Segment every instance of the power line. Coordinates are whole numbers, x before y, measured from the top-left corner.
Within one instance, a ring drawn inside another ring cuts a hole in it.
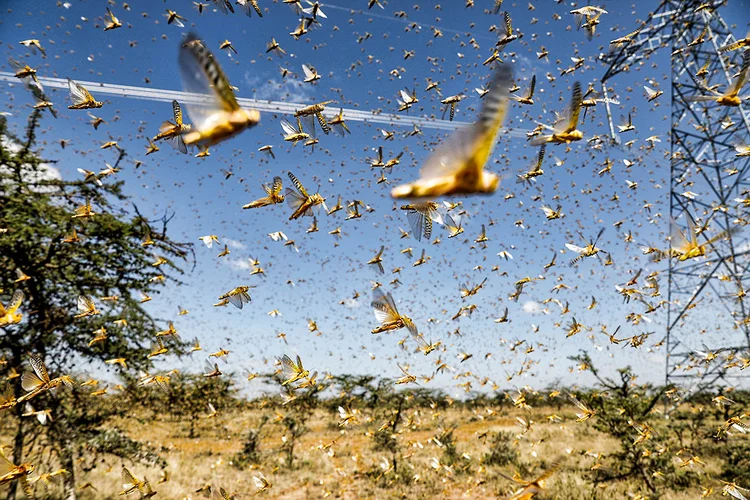
[[[88,81],[76,80],[76,82],[84,86],[95,94],[103,94],[117,97],[164,102],[170,102],[174,100],[189,104],[206,104],[210,99],[208,95],[172,90],[140,87]],[[413,116],[388,113],[381,113],[375,110],[367,111],[348,108],[342,108],[345,120],[409,127],[417,126],[421,128],[425,128],[450,131],[470,123],[437,119],[421,116]],[[309,104],[237,97],[238,104],[243,107],[255,109],[263,112],[293,115],[299,109]],[[38,77],[39,81],[46,87],[59,89],[68,89],[67,79],[48,77]],[[12,72],[0,72],[0,81],[19,83],[18,78]],[[527,130],[517,129],[503,129],[503,132],[515,137],[525,137]]]

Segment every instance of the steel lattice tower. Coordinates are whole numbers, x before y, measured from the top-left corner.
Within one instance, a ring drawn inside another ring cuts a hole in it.
[[[697,0],[663,0],[643,24],[631,43],[600,57],[609,66],[602,80],[604,95],[608,93],[607,80],[646,60],[658,50],[670,50],[671,60],[670,211],[671,218],[688,235],[688,216],[695,224],[698,243],[704,243],[723,231],[735,231],[727,237],[706,246],[706,257],[681,261],[675,258],[669,259],[666,346],[666,385],[686,377],[698,378],[701,386],[714,384],[720,379],[738,374],[747,362],[737,353],[750,348],[750,314],[744,302],[750,255],[745,230],[736,231],[747,223],[744,218],[748,204],[736,200],[750,198],[750,156],[738,157],[734,145],[748,143],[750,139],[750,118],[746,108],[725,106],[712,102],[692,102],[691,97],[709,94],[708,88],[717,87],[721,93],[730,85],[743,60],[743,49],[721,53],[720,48],[736,41],[720,14],[720,6],[706,8],[706,4]],[[712,333],[698,327],[694,318],[700,315],[717,325]],[[607,114],[612,140],[616,139],[608,102]]]

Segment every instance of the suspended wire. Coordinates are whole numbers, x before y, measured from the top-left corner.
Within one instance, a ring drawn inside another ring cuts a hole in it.
[[[77,80],[76,81],[95,94],[103,94],[117,97],[164,102],[170,102],[174,100],[187,104],[207,104],[211,103],[211,97],[207,95],[180,91]],[[344,120],[409,127],[415,127],[450,131],[469,124],[465,122],[450,121],[422,116],[413,116],[379,112],[375,110],[369,111],[346,108],[342,108]],[[292,115],[299,109],[310,104],[245,98],[238,97],[237,102],[241,107],[256,109],[262,112]],[[67,79],[48,77],[37,77],[45,87],[60,89],[68,89]],[[0,72],[0,81],[19,83],[19,81],[12,72]],[[509,134],[514,137],[525,137],[527,130],[517,129],[505,129],[501,132]]]

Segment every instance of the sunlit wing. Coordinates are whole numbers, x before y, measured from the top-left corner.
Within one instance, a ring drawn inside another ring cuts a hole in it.
[[[437,147],[427,160],[420,173],[421,179],[428,179],[453,174],[460,170],[468,168],[475,171],[472,175],[481,176],[481,172],[495,145],[497,134],[504,120],[508,107],[507,102],[509,94],[508,90],[512,79],[512,71],[509,65],[500,65],[490,85],[489,91],[483,100],[483,105],[478,121],[471,125],[458,130],[447,140]]]
[[[423,235],[428,239],[430,239],[432,227],[431,219],[425,217],[424,214],[416,210],[407,211],[407,218],[413,233],[417,241],[421,241]]]
[[[418,338],[421,336],[420,335],[416,326],[412,321],[407,321],[409,322],[406,322],[407,329],[414,338]]]
[[[188,113],[193,124],[199,131],[210,127],[209,122],[214,114],[221,111],[230,112],[240,109],[235,96],[225,75],[211,53],[195,34],[189,34],[181,45],[178,58],[182,80],[185,91],[205,95],[209,98],[202,104],[188,104]]]
[[[68,79],[68,83],[70,94],[71,100],[75,105],[84,103],[88,101],[91,97],[88,91],[78,84],[70,79]]]
[[[230,2],[227,0],[214,0],[214,3],[221,12],[225,14],[228,14],[229,12],[234,13],[234,9]]]
[[[170,145],[184,154],[188,153],[187,147],[181,135],[179,135],[172,137],[165,139]]]
[[[371,305],[374,309],[374,313],[378,322],[382,324],[397,320],[400,317],[392,297],[390,293],[386,294],[379,288],[376,288],[373,292],[373,297]]]
[[[242,309],[244,304],[245,303],[249,302],[248,297],[244,292],[236,292],[238,293],[233,293],[227,296],[227,298],[231,304],[240,309]]]
[[[14,292],[12,297],[5,312],[8,313],[13,313],[19,308],[23,301],[24,296],[23,291],[19,289]],[[0,313],[4,313],[1,309]],[[2,306],[0,303],[0,309]]]
[[[276,176],[273,180],[273,184],[271,188],[271,192],[269,192],[269,196],[271,194],[276,195],[280,194],[282,189],[283,185],[281,177]]]
[[[535,90],[536,82],[536,77],[537,76],[533,75],[530,83],[530,87],[528,95],[529,98],[532,98]]]
[[[223,488],[218,488],[212,487],[211,490],[212,494],[212,498],[215,500],[230,500],[231,497],[229,495]]]
[[[79,312],[84,313],[90,311],[93,305],[90,300],[87,297],[83,296],[79,296],[77,300],[77,305]]]
[[[43,381],[44,383],[49,382],[50,379],[45,365],[43,361],[37,354],[32,354],[28,357],[34,371],[39,379]]]
[[[303,124],[303,130],[307,131],[311,136],[315,137],[315,132],[316,124],[317,120],[315,114],[310,114],[312,115],[307,115],[300,117],[301,121]]]
[[[746,49],[743,56],[743,60],[740,71],[734,81],[730,91],[728,93],[733,95],[737,95],[740,91],[747,80],[750,73],[750,49]]]
[[[290,124],[287,120],[283,119],[282,119],[280,123],[283,131],[285,135],[292,135],[298,133],[297,129]]]
[[[580,82],[576,81],[573,86],[573,91],[567,114],[567,120],[562,120],[555,125],[555,130],[557,133],[566,132],[570,132],[576,129],[577,127],[581,109],[582,97]]]
[[[140,484],[140,481],[134,477],[130,471],[127,468],[123,467],[122,474],[122,479],[123,485],[122,485],[125,490],[129,490],[136,487]]]
[[[297,366],[293,360],[289,356],[285,355],[280,359],[283,373],[286,378],[289,379],[293,378],[299,371]]]
[[[209,360],[205,360],[204,365],[204,369],[207,375],[218,371],[218,364]]]
[[[178,126],[182,126],[183,122],[182,111],[180,106],[177,100],[173,100],[172,102],[173,112],[175,123]]]
[[[572,394],[568,394],[568,397],[573,404],[578,407],[581,411],[588,412],[591,410]]]
[[[305,78],[308,79],[312,78],[316,75],[315,74],[306,64],[303,64],[302,67]]]
[[[671,247],[681,253],[686,253],[690,249],[691,245],[690,241],[687,236],[682,230],[673,218],[670,223],[670,235]],[[687,218],[689,219],[689,215]]]
[[[442,214],[438,208],[434,208],[431,206],[427,206],[427,214],[429,219],[440,224],[444,224],[444,219]]]
[[[35,390],[43,385],[44,385],[44,381],[39,378],[34,372],[30,371],[25,371],[22,377],[22,387],[25,391],[30,392]]]
[[[586,249],[575,245],[566,243],[565,246],[570,250],[577,253],[583,253],[585,250]]]
[[[17,467],[0,451],[0,476],[4,476],[9,473]]]
[[[306,199],[292,189],[287,186],[285,193],[285,197],[288,205],[292,210],[296,212],[298,208],[299,208],[305,203]]]
[[[288,175],[290,179],[300,194],[306,198],[309,197],[309,196],[306,190],[300,181],[290,172],[289,171]]]

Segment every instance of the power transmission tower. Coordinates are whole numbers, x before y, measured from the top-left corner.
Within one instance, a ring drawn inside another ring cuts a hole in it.
[[[745,286],[750,277],[750,246],[740,243],[748,237],[736,229],[747,224],[745,216],[750,205],[750,156],[740,156],[734,146],[748,143],[750,136],[750,118],[744,106],[726,106],[713,102],[694,102],[697,96],[715,95],[729,88],[741,67],[745,49],[722,51],[724,47],[736,41],[720,14],[720,1],[714,6],[696,0],[663,0],[632,37],[632,41],[600,58],[609,66],[601,81],[607,98],[607,81],[620,73],[643,63],[658,50],[669,50],[671,54],[670,211],[671,223],[691,239],[689,228],[695,226],[696,242],[705,247],[706,255],[697,259],[669,258],[665,383],[670,384],[685,378],[698,379],[697,386],[707,386],[737,375],[750,361],[744,361],[738,353],[750,348],[750,317],[744,301]],[[609,103],[605,101],[612,140],[616,140]],[[726,231],[727,237],[708,243],[713,237]],[[670,254],[677,237],[671,237]]]

